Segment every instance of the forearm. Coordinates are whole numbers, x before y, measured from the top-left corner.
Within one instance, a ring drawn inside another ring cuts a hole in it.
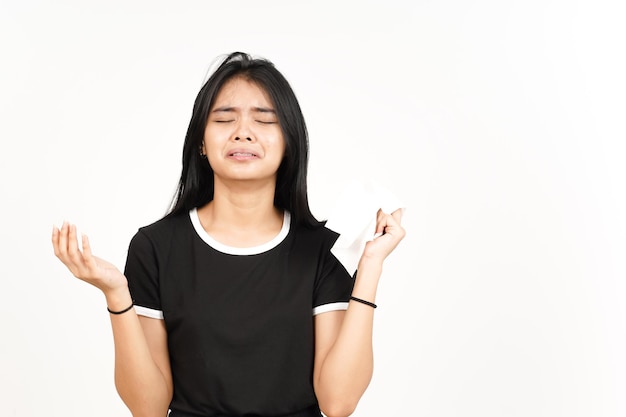
[[[115,352],[115,384],[120,396],[135,417],[166,417],[172,395],[171,382],[167,380],[155,362],[149,350],[147,341],[137,314],[133,309],[125,313],[117,315],[110,314],[114,340]],[[119,311],[129,306],[132,302],[129,290],[125,288],[112,293],[105,294],[108,307],[114,311]]]
[[[374,308],[359,302],[351,300],[340,328],[336,341],[325,357],[316,380],[316,393],[321,404],[340,404],[338,415],[348,415],[353,410],[368,386],[373,373],[373,352],[372,343],[374,312]],[[362,260],[359,265],[352,296],[368,301],[375,302],[377,287],[382,271],[382,262]]]

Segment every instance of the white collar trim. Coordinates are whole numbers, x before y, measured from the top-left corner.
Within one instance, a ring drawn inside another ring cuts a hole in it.
[[[257,246],[241,248],[226,245],[219,242],[210,236],[201,225],[196,207],[189,211],[190,220],[196,232],[203,241],[213,248],[224,253],[234,255],[256,255],[270,250],[279,245],[289,233],[291,216],[287,210],[284,211],[283,225],[279,233],[271,240],[263,244]]]

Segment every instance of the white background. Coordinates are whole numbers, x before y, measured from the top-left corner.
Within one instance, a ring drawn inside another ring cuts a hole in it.
[[[96,253],[123,268],[128,243],[137,228],[163,216],[179,176],[182,143],[196,93],[217,56],[239,49],[271,59],[292,83],[307,119],[311,139],[310,196],[313,213],[324,219],[347,179],[376,180],[391,188],[406,204],[406,238],[387,261],[377,301],[374,379],[354,415],[361,417],[396,416],[626,416],[626,227],[625,156],[626,75],[624,9],[620,2],[586,0],[357,2],[232,1],[0,1],[0,179],[3,223],[0,304],[0,402],[4,416],[130,416],[114,389],[112,340],[104,299],[97,290],[71,277],[53,254],[49,239],[52,225],[69,219],[90,236]]]

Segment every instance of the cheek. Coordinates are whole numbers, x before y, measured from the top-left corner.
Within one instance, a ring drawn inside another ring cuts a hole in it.
[[[274,145],[277,152],[280,156],[281,161],[285,156],[287,147],[286,142],[282,134],[278,134]]]
[[[227,141],[227,135],[224,134],[224,132],[220,132],[219,129],[206,127],[203,138],[203,146],[206,154],[208,154],[215,151],[223,146],[225,141]]]

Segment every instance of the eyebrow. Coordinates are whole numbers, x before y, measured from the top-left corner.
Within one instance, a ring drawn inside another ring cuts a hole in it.
[[[223,107],[219,107],[212,110],[212,113],[223,112],[233,112],[237,110],[237,108],[236,107],[226,106],[221,106]],[[274,109],[265,107],[256,107],[256,106],[251,108],[253,112],[266,113],[270,113],[274,114],[276,113]]]

